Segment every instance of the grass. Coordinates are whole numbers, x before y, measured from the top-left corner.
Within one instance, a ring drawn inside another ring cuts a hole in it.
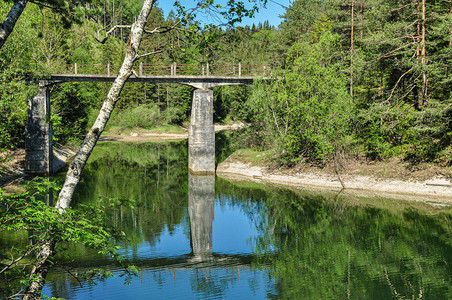
[[[259,151],[255,149],[247,148],[245,149],[240,149],[231,155],[231,159],[245,162],[249,162],[253,165],[263,165],[271,161],[272,154],[270,150],[264,151]]]
[[[170,133],[185,133],[185,132],[180,126],[176,125],[163,125],[155,127],[149,130],[152,132],[163,133],[163,132]]]
[[[179,126],[177,125],[160,125],[162,126],[157,126],[150,129],[140,128],[139,127],[133,128],[126,128],[118,126],[112,126],[103,132],[104,135],[115,135],[124,134],[128,135],[132,133],[144,134],[145,133],[170,133],[181,134],[186,132]]]

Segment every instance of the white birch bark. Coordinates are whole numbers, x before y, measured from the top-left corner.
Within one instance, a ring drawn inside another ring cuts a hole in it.
[[[31,272],[32,279],[23,296],[22,300],[30,300],[41,299],[41,291],[44,286],[45,282],[45,278],[51,266],[50,257],[54,255],[55,251],[55,241],[47,241],[44,245],[40,247],[39,251],[36,256],[36,262],[35,262]]]
[[[118,100],[123,87],[127,79],[131,76],[133,63],[138,57],[138,49],[141,42],[147,19],[153,5],[156,0],[145,0],[143,4],[142,10],[137,20],[132,26],[127,46],[126,55],[118,75],[113,84],[105,100],[97,118],[94,124],[89,131],[84,141],[74,159],[70,165],[67,173],[65,182],[59,195],[56,207],[63,209],[69,208],[75,188],[80,179],[81,173],[92,151],[107,123],[110,117],[115,105]]]
[[[13,30],[16,22],[19,18],[25,8],[28,1],[29,0],[22,0],[15,2],[11,9],[10,10],[5,20],[1,25],[0,23],[0,48],[3,48],[2,47]]]
[[[109,119],[125,83],[132,73],[133,64],[138,57],[138,51],[142,38],[148,17],[156,0],[144,0],[143,6],[140,14],[136,21],[132,26],[127,46],[126,55],[118,75],[113,84],[105,100],[97,118],[94,124],[91,128],[78,152],[69,167],[64,184],[57,200],[56,207],[60,209],[62,213],[69,208],[75,188],[80,179],[81,173],[90,155]],[[40,299],[40,294],[45,282],[45,277],[51,264],[49,258],[53,255],[55,242],[50,241],[41,247],[37,257],[37,261],[32,270],[30,284],[26,290],[23,299],[27,300],[32,299]]]

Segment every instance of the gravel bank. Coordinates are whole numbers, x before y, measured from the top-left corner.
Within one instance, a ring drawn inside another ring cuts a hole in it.
[[[345,193],[357,194],[365,196],[379,196],[387,198],[402,199],[410,201],[419,201],[433,205],[446,206],[452,206],[452,184],[449,178],[439,177],[424,181],[409,180],[409,181],[374,178],[366,176],[346,175],[341,175],[342,184],[338,176],[327,174],[316,174],[299,172],[292,174],[282,171],[269,171],[264,167],[258,166],[254,166],[250,163],[246,163],[234,160],[235,161],[227,160],[218,165],[216,172],[219,177],[231,180],[246,180],[260,183],[309,188],[313,189],[344,190]],[[346,187],[343,189],[342,183]]]

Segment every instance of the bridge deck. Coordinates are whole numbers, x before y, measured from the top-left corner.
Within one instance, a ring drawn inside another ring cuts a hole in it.
[[[252,84],[255,78],[264,78],[272,75],[272,68],[265,65],[242,65],[241,63],[235,64],[179,64],[174,63],[166,64],[145,64],[141,62],[134,66],[133,74],[127,81],[132,82],[167,83],[176,83],[188,85],[199,88],[210,88],[222,85],[235,85]],[[66,66],[64,73],[51,75],[50,79],[45,81],[41,81],[41,85],[48,85],[66,82],[110,82],[114,81],[119,70],[120,66],[112,65],[84,65],[75,63]]]
[[[256,77],[252,76],[230,77],[232,76],[208,76],[186,75],[152,75],[136,76],[132,75],[127,81],[134,82],[165,83],[179,83],[184,84],[193,82],[200,83],[208,83],[241,84],[252,84]],[[83,74],[56,74],[51,76],[49,83],[72,82],[112,82],[116,79],[116,75]]]

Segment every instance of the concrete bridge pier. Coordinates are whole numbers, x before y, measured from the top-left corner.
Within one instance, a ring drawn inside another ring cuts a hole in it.
[[[190,173],[200,175],[215,174],[215,135],[213,121],[213,91],[209,89],[196,89],[193,94],[193,98],[191,116],[191,123],[189,129],[189,157],[188,168]]]
[[[27,120],[26,129],[25,152],[25,171],[27,174],[40,175],[49,175],[53,173],[52,166],[53,162],[52,145],[52,123],[50,119],[50,95],[48,87],[41,84],[40,85],[37,95],[28,99]]]
[[[214,219],[215,180],[214,175],[195,175],[189,174],[189,206],[188,210],[189,214],[190,222],[191,247],[194,258],[204,260],[212,255],[212,223]]]

